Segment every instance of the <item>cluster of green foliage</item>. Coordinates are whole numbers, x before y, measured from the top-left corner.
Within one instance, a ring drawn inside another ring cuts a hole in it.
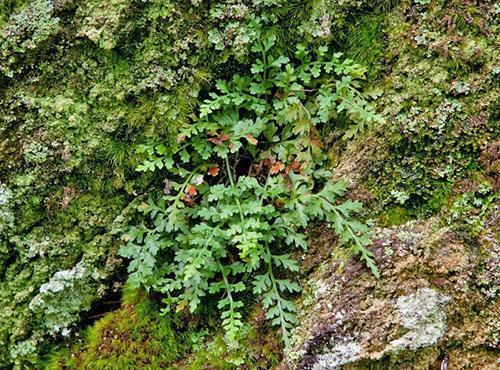
[[[307,249],[307,245],[303,231],[312,220],[326,221],[340,237],[341,242],[360,255],[374,274],[379,275],[369,250],[368,227],[351,217],[360,210],[361,203],[348,200],[341,203],[336,202],[347,190],[343,182],[333,183],[331,172],[324,169],[326,159],[324,138],[335,126],[335,122],[353,122],[345,130],[344,138],[349,138],[382,120],[359,86],[366,70],[350,60],[341,61],[339,53],[331,55],[326,47],[319,47],[313,55],[303,44],[298,46],[292,60],[273,51],[275,36],[262,37],[251,47],[256,56],[249,76],[235,75],[230,82],[217,81],[217,90],[200,106],[200,114],[172,140],[141,146],[140,151],[147,154],[146,160],[138,167],[139,171],[154,171],[164,179],[163,195],[150,198],[143,208],[144,213],[150,216],[150,221],[132,229],[127,235],[128,242],[120,251],[122,256],[132,259],[129,268],[131,286],[151,287],[167,296],[163,301],[181,311],[186,306],[194,313],[206,295],[215,294],[220,297],[218,304],[228,341],[234,342],[243,325],[241,309],[244,305],[241,296],[252,286],[252,293],[259,297],[272,323],[280,328],[285,344],[288,344],[289,330],[296,321],[294,303],[286,298],[286,294],[299,292],[301,287],[282,272],[299,272],[299,267],[287,252],[291,246]]]
[[[27,0],[6,0],[1,3],[0,8],[0,26],[1,26],[9,19],[10,15],[19,9],[19,7],[23,5],[26,1]]]
[[[4,76],[12,78],[16,72],[20,72],[23,66],[17,62],[20,57],[30,49],[35,49],[38,45],[57,32],[59,25],[59,19],[54,16],[54,5],[52,1],[46,0],[37,0],[17,14],[15,14],[9,19],[9,23],[2,29],[2,37],[0,40],[0,49],[2,52],[0,55],[0,79]]]

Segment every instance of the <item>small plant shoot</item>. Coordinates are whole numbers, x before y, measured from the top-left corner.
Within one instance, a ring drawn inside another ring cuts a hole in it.
[[[378,276],[372,253],[366,248],[370,244],[369,227],[352,217],[361,210],[361,202],[342,199],[347,189],[345,182],[334,182],[330,171],[324,169],[327,163],[325,133],[343,130],[343,139],[350,139],[382,120],[369,96],[361,90],[365,69],[349,60],[343,60],[340,53],[333,54],[324,46],[311,51],[301,44],[290,57],[274,53],[275,37],[263,37],[251,47],[256,59],[248,75],[236,75],[229,81],[217,81],[216,88],[199,108],[199,113],[192,123],[169,141],[143,145],[140,149],[147,159],[138,167],[139,171],[152,171],[165,178],[165,187],[141,207],[147,216],[145,223],[132,228],[126,236],[127,243],[121,248],[121,255],[130,259],[130,284],[161,292],[169,309],[180,311],[186,309],[194,313],[209,295],[218,297],[218,307],[228,343],[235,343],[244,324],[243,307],[249,296],[255,297],[266,311],[266,318],[279,329],[286,346],[289,342],[291,329],[296,323],[296,307],[291,297],[301,290],[297,277],[300,267],[290,253],[295,249],[308,249],[304,230],[312,222],[326,222],[339,236],[340,242],[357,254],[373,273]],[[347,127],[336,122],[350,122]]]

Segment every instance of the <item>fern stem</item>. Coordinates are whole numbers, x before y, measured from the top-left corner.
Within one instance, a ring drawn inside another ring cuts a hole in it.
[[[378,279],[380,274],[372,257],[373,256],[372,252],[365,247],[359,240],[359,238],[348,223],[345,222],[345,220],[335,208],[333,208],[333,212],[342,220],[342,225],[348,232],[352,241],[354,242],[355,248],[354,247],[355,253],[361,253],[361,260],[364,260],[367,266]]]
[[[228,295],[228,299],[230,303],[230,315],[232,319],[234,315],[234,303],[230,289],[230,286],[226,275],[224,272],[224,268],[219,258],[216,258],[218,264],[220,269],[221,273],[226,289],[226,291]]]
[[[266,181],[263,188],[259,203],[262,208],[264,201],[265,193],[269,184],[270,175],[268,172],[266,179]]]
[[[267,56],[265,51],[264,50],[264,45],[265,44],[261,43],[262,52],[261,50],[262,61],[264,65],[264,69],[262,75],[262,81],[264,84],[267,79],[267,67],[268,69],[267,60]]]
[[[279,293],[273,271],[272,264],[272,255],[267,241],[265,244],[266,248],[266,252],[268,256],[269,261],[268,262],[268,273],[272,284],[272,288],[276,296],[276,300],[279,312],[280,324],[282,332],[283,339],[287,347],[288,345],[288,331],[286,327],[286,322],[284,318],[284,313],[283,308],[281,302],[281,297]]]
[[[225,161],[228,174],[233,194],[236,192],[236,189],[231,169],[228,157],[226,155]],[[234,198],[238,208],[240,217],[241,225],[243,231],[245,230],[244,225],[244,217],[242,208],[238,197],[234,196]]]
[[[172,204],[172,207],[176,208],[185,192],[185,190],[187,186],[197,172],[198,170],[201,166],[199,166],[192,170],[192,172],[186,179],[182,185],[180,190],[176,196]]]

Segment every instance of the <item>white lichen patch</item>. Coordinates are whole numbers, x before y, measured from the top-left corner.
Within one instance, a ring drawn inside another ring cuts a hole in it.
[[[58,271],[51,277],[49,281],[41,285],[39,289],[39,293],[29,302],[29,307],[34,313],[45,317],[45,327],[50,334],[67,336],[78,319],[77,313],[89,310],[93,299],[101,296],[105,292],[100,286],[99,282],[102,278],[98,271],[90,267],[88,263],[84,261],[79,261],[73,268],[64,270]]]
[[[14,218],[14,214],[11,205],[10,206],[12,195],[9,189],[5,185],[0,182],[0,251],[2,248],[2,239],[6,238],[6,232],[8,228],[13,226]]]
[[[352,342],[341,343],[334,346],[330,349],[328,353],[322,354],[317,356],[317,361],[313,366],[312,370],[332,370],[336,369],[345,364],[358,360],[362,351],[362,347],[357,342],[351,341]]]
[[[9,191],[1,182],[0,184],[0,206],[2,205],[6,205],[8,202],[11,196]]]
[[[330,287],[322,280],[318,280],[316,283],[316,289],[314,293],[316,300],[318,300],[325,296],[328,292]]]
[[[448,302],[451,298],[429,288],[423,288],[410,295],[401,297],[396,302],[395,307],[397,311],[400,323],[404,327],[409,330],[405,335],[391,342],[384,352],[402,349],[409,349],[413,350],[435,344],[444,334],[446,329],[446,316],[443,310],[443,305]]]

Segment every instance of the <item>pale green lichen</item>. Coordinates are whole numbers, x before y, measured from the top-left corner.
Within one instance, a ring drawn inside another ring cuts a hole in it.
[[[373,354],[373,358],[380,358],[389,353],[401,350],[414,350],[433,345],[442,337],[446,329],[446,316],[442,307],[452,299],[430,288],[421,288],[414,293],[398,298],[394,304],[395,314],[400,325],[409,331],[399,338],[390,342],[384,350],[379,353]],[[347,364],[356,362],[365,357],[367,349],[357,340],[346,338],[337,339],[332,337],[329,344],[325,346],[323,353],[316,356],[312,370],[333,370]],[[337,321],[342,321],[341,311],[336,317]]]
[[[104,49],[110,50],[113,49],[118,41],[118,37],[124,30],[124,20],[130,11],[132,4],[131,0],[114,0],[106,2],[94,1],[87,2],[79,10],[79,15],[83,18],[78,35],[86,37]]]
[[[100,278],[99,272],[88,265],[87,263],[80,261],[71,269],[63,270],[56,272],[48,282],[41,285],[39,292],[29,303],[29,308],[36,313],[45,317],[45,324],[46,328],[52,335],[61,334],[67,337],[71,331],[71,327],[78,319],[78,313],[89,309],[94,298],[97,283]]]
[[[324,354],[318,356],[317,361],[313,366],[312,370],[331,370],[336,369],[345,364],[358,360],[362,351],[362,348],[360,344],[353,341],[352,342],[348,342],[336,344],[328,353]]]
[[[52,1],[46,0],[35,0],[18,14],[12,16],[7,25],[0,30],[0,49],[2,52],[0,55],[0,78],[3,74],[8,77],[13,77],[15,71],[11,68],[16,61],[16,56],[21,55],[29,50],[34,49],[41,43],[57,32],[59,28],[59,18],[54,17],[54,5]]]
[[[384,352],[406,349],[414,350],[435,344],[442,337],[445,332],[446,326],[446,316],[443,310],[443,305],[452,299],[430,288],[421,288],[416,292],[407,296],[403,296],[398,299],[395,305],[398,315],[400,324],[409,331],[401,337],[391,342]]]

